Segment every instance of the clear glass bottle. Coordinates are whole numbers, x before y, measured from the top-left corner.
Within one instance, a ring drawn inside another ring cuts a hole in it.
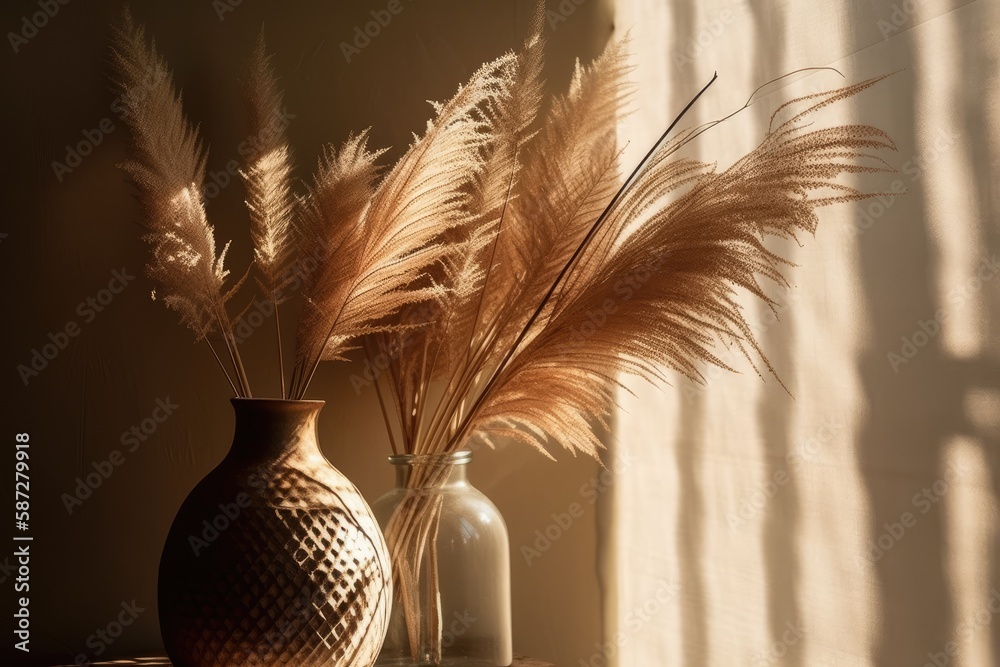
[[[468,481],[467,470],[473,452],[463,451],[448,454],[402,455],[388,457],[396,472],[396,487],[375,502],[372,509],[385,535],[393,564],[394,592],[389,629],[376,665],[395,666],[462,666],[506,667],[512,663],[509,543],[505,522],[494,504]]]

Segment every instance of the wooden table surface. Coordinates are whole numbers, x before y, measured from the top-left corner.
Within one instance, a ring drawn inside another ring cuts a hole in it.
[[[514,662],[512,663],[511,667],[556,667],[551,663],[523,656],[515,656]]]
[[[171,667],[171,663],[166,656],[144,656],[146,657],[126,658],[109,661],[88,663],[93,667],[122,667],[126,666],[141,667]],[[554,664],[523,656],[515,656],[515,660],[510,667],[555,667]],[[76,665],[61,665],[55,667],[76,667]]]

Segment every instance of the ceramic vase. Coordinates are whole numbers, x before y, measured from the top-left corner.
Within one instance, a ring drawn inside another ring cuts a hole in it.
[[[267,667],[275,665],[302,667],[368,667],[374,663],[386,630],[391,604],[391,572],[387,548],[372,511],[354,485],[323,456],[317,440],[317,419],[324,402],[262,399],[232,399],[236,419],[234,440],[227,456],[186,497],[170,529],[159,566],[158,607],[162,639],[174,667]]]

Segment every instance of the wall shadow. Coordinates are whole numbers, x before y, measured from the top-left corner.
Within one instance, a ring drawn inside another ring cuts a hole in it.
[[[770,502],[765,516],[761,546],[766,580],[767,619],[771,646],[780,643],[790,624],[799,624],[801,617],[797,595],[797,587],[801,571],[796,545],[800,523],[800,503],[796,477],[786,470],[788,481]],[[762,446],[766,453],[765,460],[775,462],[776,466],[782,467],[793,449],[791,420],[793,400],[774,378],[766,378],[758,403],[757,413]],[[748,9],[754,23],[757,69],[766,78],[784,70],[786,47],[784,8],[777,4],[766,8],[750,4]],[[765,304],[757,302],[756,306],[758,319],[765,327],[759,342],[764,352],[779,375],[791,372],[794,362],[791,351],[796,348],[797,333],[794,315],[776,321],[781,312],[774,312]],[[802,665],[802,647],[795,647],[784,655],[784,664],[790,667]],[[785,241],[782,256],[793,258],[797,245]],[[768,481],[777,470],[769,470]]]
[[[943,446],[962,417],[953,388],[940,381],[949,375],[950,361],[941,349],[940,338],[931,339],[912,362],[894,370],[886,356],[900,349],[902,335],[911,336],[921,317],[931,318],[940,307],[933,283],[938,269],[927,224],[927,204],[919,187],[910,187],[907,205],[910,216],[885,216],[858,237],[863,304],[869,337],[867,347],[857,362],[866,409],[858,434],[855,454],[872,518],[864,555],[877,578],[876,609],[882,622],[869,656],[875,665],[923,664],[929,652],[940,650],[950,638],[953,612],[944,563],[946,539],[944,519],[940,503],[924,515],[914,505],[912,497],[938,480]],[[921,149],[915,109],[922,95],[912,30],[893,36],[910,68],[896,75],[903,78],[896,88],[912,90],[912,98],[899,100],[892,112],[891,135],[901,148],[899,164],[910,158],[905,151]],[[897,542],[898,528],[906,512],[919,519]],[[905,257],[909,261],[893,261],[893,270],[887,270],[886,257]],[[847,45],[847,53],[865,45]],[[860,215],[864,201],[854,209]]]

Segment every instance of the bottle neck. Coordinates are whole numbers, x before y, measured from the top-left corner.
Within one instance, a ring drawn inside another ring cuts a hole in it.
[[[402,455],[389,456],[389,461],[395,470],[397,488],[411,488],[430,489],[464,485],[468,484],[467,468],[473,454],[467,451],[442,454]]]
[[[236,420],[234,439],[230,453],[231,457],[247,460],[270,460],[283,458],[291,455],[300,456],[311,456],[320,453],[317,435],[318,414],[324,405],[324,401],[309,401],[233,398],[232,402]]]

